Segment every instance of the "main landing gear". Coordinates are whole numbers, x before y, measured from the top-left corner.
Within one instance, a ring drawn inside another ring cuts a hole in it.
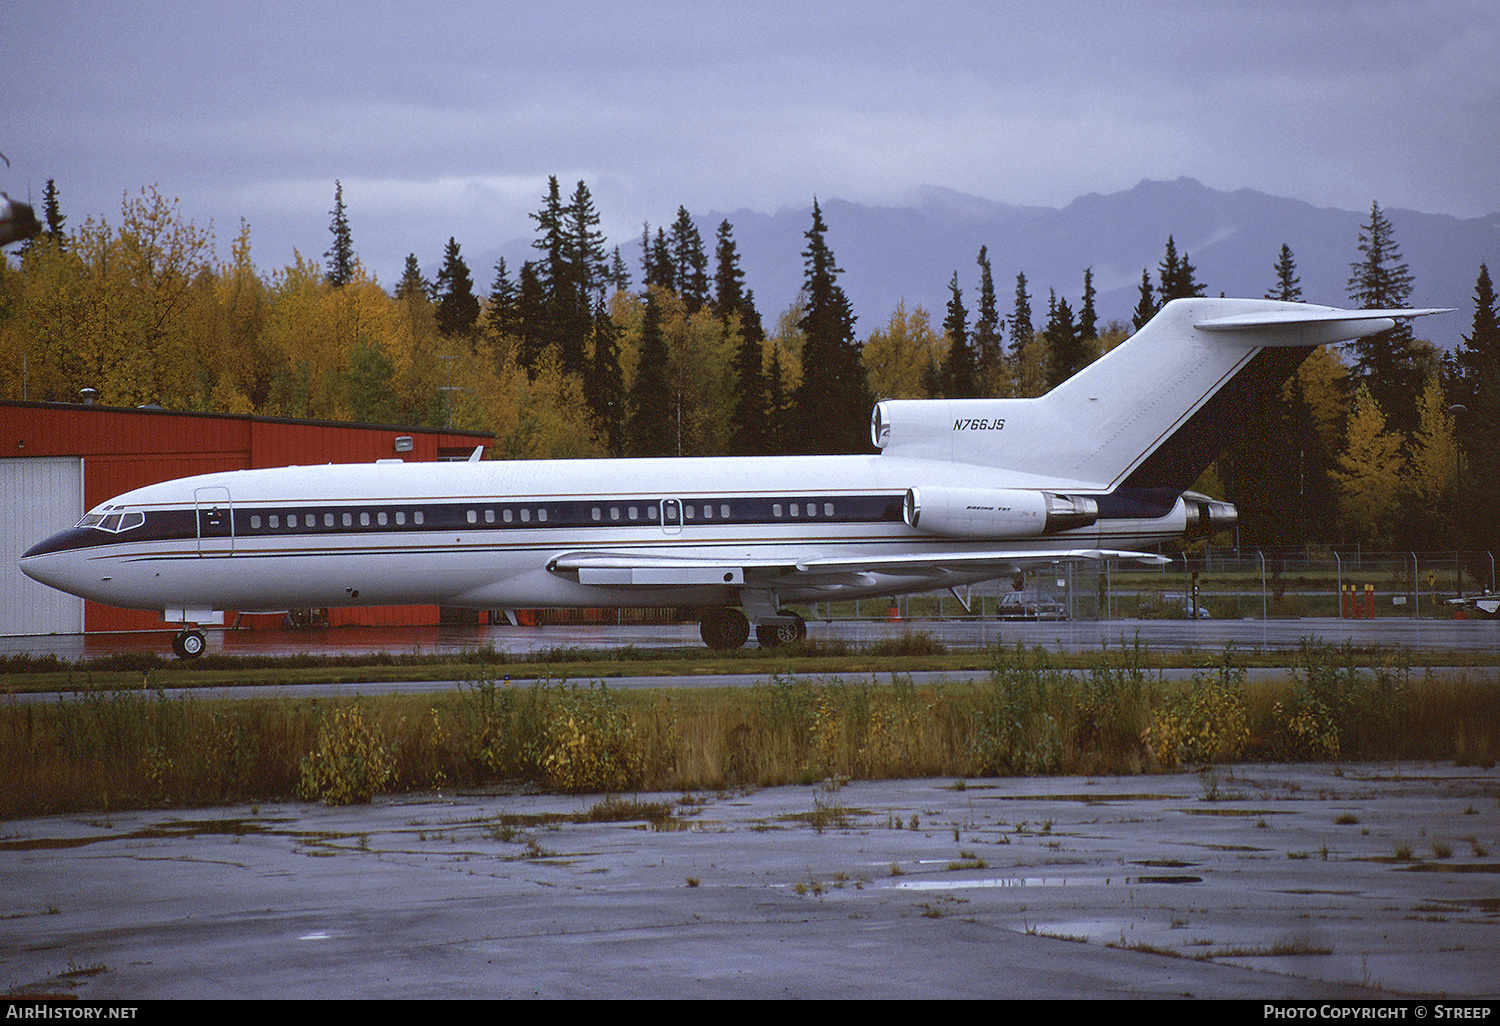
[[[193,659],[201,655],[206,650],[206,637],[202,632],[196,629],[184,629],[175,636],[172,643],[174,653],[181,659]]]
[[[749,639],[750,625],[745,613],[735,608],[709,608],[704,610],[700,623],[700,635],[707,646],[716,650],[732,650],[741,647]],[[783,622],[758,624],[755,629],[756,640],[762,648],[776,647],[805,639],[807,631],[805,621],[800,615],[783,609],[777,616]]]

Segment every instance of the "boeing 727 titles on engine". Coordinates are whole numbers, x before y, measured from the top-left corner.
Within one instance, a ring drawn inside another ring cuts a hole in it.
[[[876,455],[344,464],[214,473],[138,488],[89,511],[77,525],[33,546],[20,560],[28,576],[75,595],[116,606],[162,610],[165,620],[184,624],[173,647],[187,657],[205,648],[200,625],[222,621],[223,612],[356,605],[430,604],[484,609],[677,606],[701,609],[701,637],[711,648],[737,648],[751,635],[766,647],[805,636],[805,623],[789,603],[908,593],[1014,576],[1041,565],[1078,560],[1165,561],[1148,549],[1232,525],[1234,506],[1186,490],[1231,439],[1233,428],[1276,391],[1315,346],[1362,337],[1435,310],[1347,310],[1263,300],[1193,299],[1173,301],[1135,335],[1043,396],[1032,398],[880,401],[871,416]]]

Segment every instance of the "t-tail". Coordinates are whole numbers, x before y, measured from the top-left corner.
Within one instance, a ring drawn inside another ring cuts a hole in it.
[[[1268,300],[1226,299],[1172,300],[1136,334],[1044,395],[1036,398],[951,400],[883,400],[875,407],[871,435],[884,456],[944,461],[999,469],[1030,477],[1049,489],[1109,494],[1121,488],[1184,491],[1233,439],[1235,429],[1283,385],[1316,345],[1350,340],[1392,328],[1397,320],[1441,312],[1437,310],[1348,310]]]

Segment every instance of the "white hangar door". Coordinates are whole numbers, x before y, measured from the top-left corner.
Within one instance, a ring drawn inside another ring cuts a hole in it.
[[[83,461],[78,457],[0,458],[0,635],[80,633],[84,630],[84,600],[32,581],[17,567],[21,555],[34,544],[77,522],[83,514]]]

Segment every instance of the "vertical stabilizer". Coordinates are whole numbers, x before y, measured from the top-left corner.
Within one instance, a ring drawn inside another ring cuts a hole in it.
[[[1189,299],[1172,301],[1135,335],[1043,396],[1029,399],[887,400],[878,405],[872,430],[885,455],[944,460],[1004,469],[1086,490],[1111,491],[1128,481],[1132,486],[1186,488],[1228,443],[1236,425],[1259,409],[1318,344],[1344,341],[1388,329],[1398,320],[1442,310],[1351,311],[1268,300]]]

